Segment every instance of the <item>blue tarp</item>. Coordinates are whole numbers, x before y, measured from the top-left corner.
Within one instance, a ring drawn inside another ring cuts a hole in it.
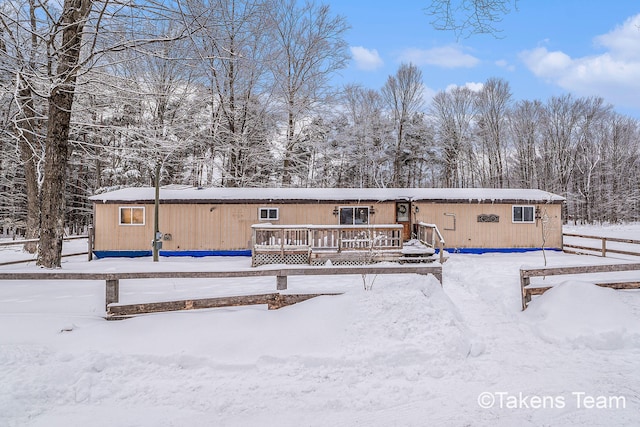
[[[158,252],[160,256],[169,257],[177,257],[181,256],[194,257],[221,256],[251,256],[251,250],[199,250],[177,251],[162,251]],[[103,258],[122,257],[127,258],[144,257],[148,257],[152,256],[152,250],[111,250],[109,251],[94,251],[94,255],[99,259]]]
[[[523,253],[528,252],[541,251],[541,248],[445,248],[445,252],[446,251],[450,253],[471,254],[498,253]],[[557,251],[562,252],[562,250],[557,248],[545,248],[545,250],[552,251]]]

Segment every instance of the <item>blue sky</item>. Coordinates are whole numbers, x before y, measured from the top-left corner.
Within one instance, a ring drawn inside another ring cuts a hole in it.
[[[389,75],[395,74],[401,62],[412,62],[421,68],[427,92],[433,94],[452,85],[477,87],[490,77],[500,77],[509,82],[514,99],[545,100],[552,96],[569,92],[576,96],[601,96],[621,113],[640,119],[640,0],[518,0],[518,9],[507,15],[499,25],[502,30],[498,37],[487,35],[475,35],[457,40],[453,33],[434,30],[425,11],[430,0],[369,0],[365,1],[343,0],[325,0],[334,12],[345,17],[351,26],[345,37],[351,48],[352,60],[337,80],[338,84],[356,83],[375,89],[381,88]]]

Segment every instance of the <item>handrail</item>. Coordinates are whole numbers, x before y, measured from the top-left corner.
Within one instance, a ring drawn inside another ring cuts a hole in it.
[[[443,263],[444,261],[444,253],[445,241],[437,226],[438,225],[422,222],[418,222],[418,239],[424,244],[430,246],[435,249],[436,243],[435,239],[436,235],[437,235],[440,246],[440,262]],[[423,229],[428,228],[434,232],[431,236],[431,242],[424,241],[421,237],[422,237],[420,232],[421,228]]]
[[[445,242],[445,241],[437,226],[438,225],[428,223],[420,222],[417,224],[420,226],[430,227],[428,228],[433,228],[439,238],[439,240],[440,244],[444,246]]]

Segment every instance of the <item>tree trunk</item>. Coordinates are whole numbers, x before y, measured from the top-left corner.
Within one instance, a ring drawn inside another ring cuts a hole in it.
[[[27,202],[26,239],[38,239],[40,223],[40,213],[39,192],[36,168],[36,150],[40,147],[36,137],[35,128],[35,111],[33,101],[32,90],[28,83],[19,74],[18,79],[18,104],[20,108],[22,118],[16,126],[16,131],[20,152],[20,159],[24,168]],[[24,250],[32,254],[36,252],[37,248],[37,244],[32,242],[24,244]]]
[[[292,166],[293,162],[292,155],[295,149],[295,119],[292,111],[293,107],[293,102],[291,102],[289,108],[287,126],[287,139],[285,149],[283,164],[282,185],[286,187],[290,186],[292,181]]]
[[[65,0],[61,19],[62,23],[62,43],[59,51],[56,75],[51,78],[57,83],[53,85],[49,98],[49,110],[45,154],[45,172],[42,193],[41,229],[37,264],[47,268],[55,268],[61,266],[62,240],[64,233],[65,185],[68,156],[68,141],[70,130],[71,113],[74,96],[84,21],[90,9],[91,0]]]

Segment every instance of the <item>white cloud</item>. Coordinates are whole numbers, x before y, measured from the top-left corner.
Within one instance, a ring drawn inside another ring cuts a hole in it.
[[[535,75],[576,94],[582,96],[600,96],[616,106],[622,106],[640,108],[640,98],[637,94],[640,90],[640,25],[640,14],[628,19],[625,23],[606,34],[594,38],[595,45],[607,49],[603,53],[590,56],[573,58],[566,53],[559,51],[550,51],[543,47],[521,52],[520,57],[525,64]]]
[[[613,31],[595,38],[595,44],[607,49],[616,56],[623,57],[630,59],[640,59],[640,14],[629,18],[623,25],[616,27]]]
[[[449,92],[456,88],[461,87],[467,88],[468,89],[474,92],[479,92],[483,89],[484,85],[483,83],[475,82],[468,82],[461,86],[454,84],[452,84],[448,85],[445,89],[446,92]]]
[[[385,64],[376,49],[368,49],[364,47],[360,46],[351,46],[350,49],[354,60],[358,69],[370,71],[375,70],[383,66]]]
[[[411,48],[404,50],[400,56],[400,61],[410,62],[418,66],[425,65],[432,65],[447,68],[472,68],[479,64],[480,60],[473,56],[463,52],[463,50],[460,46],[452,45],[447,46],[428,49],[423,49]]]
[[[508,71],[515,71],[515,66],[511,64],[507,63],[509,62],[505,60],[497,60],[496,62],[495,60],[495,65]]]

